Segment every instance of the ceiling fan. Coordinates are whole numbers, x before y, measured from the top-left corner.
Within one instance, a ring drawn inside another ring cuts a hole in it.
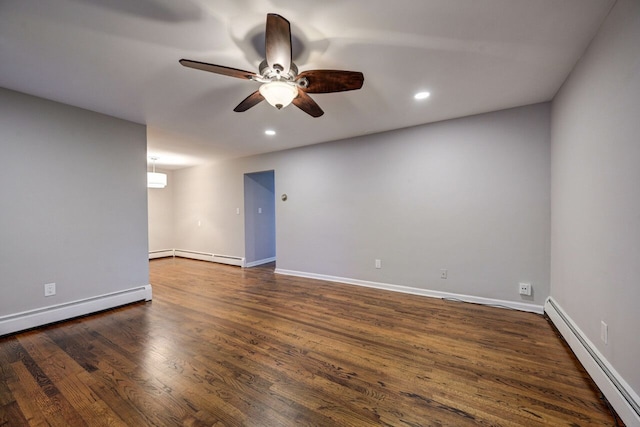
[[[304,71],[298,74],[297,66],[292,61],[290,22],[278,14],[268,14],[266,21],[265,43],[266,59],[261,62],[258,73],[207,63],[185,59],[180,59],[180,64],[187,67],[262,83],[259,89],[247,97],[233,110],[237,112],[243,112],[256,105],[265,99],[274,107],[281,109],[292,103],[305,112],[313,117],[319,117],[325,113],[307,93],[328,93],[361,89],[364,79],[362,72],[335,70],[314,70]]]

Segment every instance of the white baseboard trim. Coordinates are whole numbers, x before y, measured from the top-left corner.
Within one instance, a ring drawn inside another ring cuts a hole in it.
[[[571,348],[578,359],[623,421],[627,427],[640,427],[640,399],[638,395],[618,373],[601,353],[552,297],[548,297],[544,307],[545,312]]]
[[[452,299],[467,302],[491,306],[501,307],[540,314],[543,314],[543,306],[534,304],[495,299],[466,295],[424,289],[399,285],[376,282],[311,273],[280,269],[276,268],[275,273],[280,274],[314,279],[373,288],[410,294],[442,299]]]
[[[171,257],[175,256],[175,252],[174,249],[166,249],[162,250],[159,250],[149,251],[149,259],[161,258],[166,257]]]
[[[152,289],[151,285],[139,287],[75,301],[28,311],[23,312],[0,317],[0,336],[13,333],[24,330],[93,313],[100,311],[143,300],[150,301],[152,298]]]
[[[271,258],[267,258],[259,260],[246,263],[245,266],[246,267],[248,268],[257,266],[265,264],[276,261],[276,257],[269,257]]]
[[[176,257],[186,258],[214,262],[242,267],[246,266],[245,265],[245,258],[236,256],[216,254],[182,249],[173,249],[174,253]]]

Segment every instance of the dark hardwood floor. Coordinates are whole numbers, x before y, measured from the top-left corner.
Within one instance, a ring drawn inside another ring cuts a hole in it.
[[[319,425],[359,426],[378,425],[407,426],[539,426],[615,426],[615,421],[591,380],[543,316],[507,310],[272,274],[274,265],[247,269],[197,261],[170,258],[150,261],[154,299],[78,319],[0,338],[0,426],[99,426],[103,425],[268,426]]]

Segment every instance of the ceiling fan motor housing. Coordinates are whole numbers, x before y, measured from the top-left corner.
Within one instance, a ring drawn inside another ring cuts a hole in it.
[[[292,62],[289,71],[286,73],[282,73],[282,68],[279,64],[275,64],[273,68],[269,66],[266,60],[263,60],[259,66],[259,74],[265,79],[270,81],[275,80],[295,81],[295,77],[297,76],[298,72],[297,66]]]

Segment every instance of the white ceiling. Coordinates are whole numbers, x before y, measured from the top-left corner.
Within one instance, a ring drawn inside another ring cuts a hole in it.
[[[148,125],[148,152],[159,157],[158,164],[171,169],[222,158],[262,153],[551,100],[598,29],[615,0],[128,0],[0,0],[0,86]],[[292,22],[294,61],[301,71],[312,69],[339,69],[364,72],[365,82],[360,91],[311,95],[326,113],[314,119],[292,105],[279,111],[264,102],[241,114],[231,110],[258,87],[257,83],[181,67],[177,60],[185,58],[254,71],[263,58],[265,17],[269,12],[278,13]],[[425,101],[414,101],[414,92],[428,89],[433,95]],[[278,131],[276,137],[263,135],[267,127]]]

